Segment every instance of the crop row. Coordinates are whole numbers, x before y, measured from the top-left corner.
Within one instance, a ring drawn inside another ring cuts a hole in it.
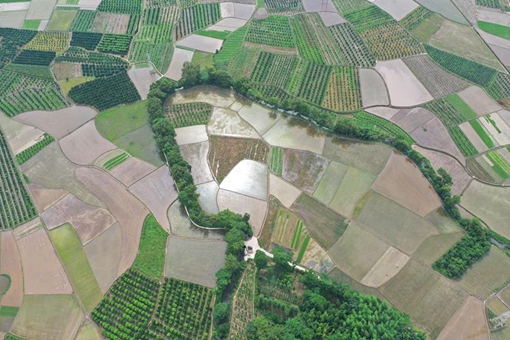
[[[73,32],[71,41],[69,46],[81,47],[85,49],[90,51],[94,51],[97,47],[101,40],[103,36],[101,33],[93,33],[77,32]]]
[[[215,23],[221,19],[221,13],[219,4],[215,3],[216,4],[201,4],[197,5],[187,8],[182,11],[180,19],[176,29],[176,40],[180,40],[185,37],[191,34],[195,31],[206,27],[211,25]]]
[[[15,164],[5,137],[0,129],[0,219],[0,228],[2,230],[15,227],[34,218],[38,214],[25,188],[19,172]]]
[[[282,174],[283,160],[283,149],[280,147],[272,147],[271,150],[270,166],[270,170],[276,174],[280,175]]]
[[[332,0],[333,4],[334,4],[336,9],[344,16],[350,13],[358,11],[370,5],[370,3],[364,0]]]
[[[375,65],[375,59],[368,48],[349,23],[345,23],[329,27],[330,31],[337,43],[339,47],[338,51],[342,58],[342,65],[357,67],[371,67]]]
[[[477,120],[470,120],[469,123],[473,129],[477,134],[486,146],[490,149],[494,147],[495,145],[493,140],[488,132],[482,124]]]
[[[280,12],[287,15],[302,12],[304,11],[304,6],[303,8],[302,0],[265,0],[266,9],[270,12]]]
[[[215,63],[228,63],[238,55],[244,51],[245,49],[242,48],[247,31],[247,27],[245,26],[237,30],[230,34],[224,42],[223,45],[218,53],[216,53],[214,57]]]
[[[126,61],[120,58],[110,55],[94,52],[90,52],[77,47],[71,47],[70,49],[60,56],[56,57],[56,62],[63,63],[69,62],[70,63],[80,63],[83,75],[85,76],[102,77],[110,76],[121,72],[128,69],[129,65]]]
[[[498,9],[503,7],[502,0],[476,0],[476,5],[481,6],[492,8],[498,8]]]
[[[498,72],[494,69],[475,62],[458,56],[435,48],[427,44],[424,44],[425,50],[434,61],[447,70],[482,87],[488,87],[498,75]]]
[[[510,97],[510,75],[502,73],[498,73],[494,80],[487,89],[489,93],[494,99],[499,100],[504,99]]]
[[[260,277],[258,286],[260,294],[290,303],[290,304],[299,305],[301,302],[302,298],[294,294],[288,289],[282,286],[279,286],[274,282],[264,278]]]
[[[310,25],[306,25],[307,21],[305,15],[299,15],[292,18],[292,26],[300,56],[305,59],[319,63],[325,63],[320,50],[318,41],[314,38],[314,34],[313,29],[310,29]]]
[[[406,29],[411,31],[412,30],[419,26],[423,21],[427,19],[435,13],[422,6],[420,6],[414,10],[401,20],[400,21],[401,25],[406,28]]]
[[[173,53],[174,47],[172,42],[160,43],[154,43],[142,41],[134,41],[130,53],[130,61],[134,62],[147,61],[151,61],[159,72],[162,73],[166,72],[169,66],[171,61],[170,57]]]
[[[46,133],[44,133],[41,139],[35,144],[24,150],[15,156],[18,163],[20,165],[24,163],[41,151],[41,150],[54,141],[54,138],[50,135]]]
[[[116,0],[102,0],[97,9],[98,11],[105,12],[115,13],[132,14],[141,14],[142,10],[143,0],[124,0],[120,1]]]
[[[465,108],[455,97],[447,97],[423,105],[424,108],[432,112],[448,127],[458,125],[472,118],[477,118],[475,113],[474,117],[469,107]]]
[[[180,12],[178,8],[173,6],[168,7],[157,7],[149,8],[145,9],[143,14],[142,21],[142,26],[146,26],[157,25],[163,23],[174,23],[178,20]]]
[[[360,127],[372,128],[375,126],[380,129],[392,136],[401,138],[403,140],[409,145],[414,143],[414,140],[403,129],[389,121],[383,118],[364,112],[359,112],[354,115]]]
[[[123,152],[122,153],[114,157],[106,162],[105,163],[103,166],[104,169],[108,171],[112,170],[112,169],[121,164],[129,158],[130,158],[130,156],[128,153],[124,152]]]
[[[285,16],[269,16],[268,18],[261,20],[255,20],[250,23],[248,31],[245,38],[247,42],[285,48],[295,48],[296,44],[295,43],[290,24],[289,18]]]
[[[486,154],[487,158],[493,163],[492,169],[504,180],[510,178],[510,165],[506,159],[497,151],[491,151]]]
[[[217,65],[222,65],[228,66],[228,72],[235,78],[242,76],[250,78],[259,58],[261,50],[257,47],[251,47],[247,46],[239,50],[239,51],[230,61],[230,63],[226,63],[225,59],[215,59],[215,63],[221,63]],[[218,54],[214,55],[218,57]]]
[[[275,86],[269,85],[259,84],[255,84],[254,83],[253,88],[260,92],[262,94],[262,98],[269,101],[273,100],[278,100],[278,102],[288,99],[292,99],[294,97],[288,93],[283,89]]]
[[[327,66],[311,62],[305,62],[304,67],[298,67],[296,68],[298,75],[294,80],[299,84],[294,87],[294,92],[291,91],[291,94],[317,105],[321,105],[324,99],[332,70],[332,67]]]
[[[253,319],[255,315],[254,306],[256,281],[257,277],[257,268],[254,262],[250,261],[245,269],[238,288],[233,298],[230,325],[230,330],[229,334],[232,339],[245,339],[244,335],[245,335],[246,328]]]
[[[165,106],[165,113],[168,118],[174,127],[175,128],[196,125],[203,125],[207,123],[212,112],[213,107],[208,104],[199,102],[190,103],[180,104]]]
[[[71,37],[68,32],[40,32],[23,48],[33,50],[45,51],[62,52],[66,50],[69,46]]]
[[[20,52],[13,62],[15,64],[37,65],[42,66],[49,66],[52,62],[56,56],[56,52],[47,51],[31,50],[25,49]]]
[[[140,338],[139,340],[194,340],[194,339],[179,331],[157,320],[153,320],[144,334]]]
[[[463,132],[458,126],[452,126],[448,128],[450,134],[455,143],[459,148],[462,153],[465,157],[469,157],[478,154],[478,152],[476,149]]]
[[[37,33],[36,31],[26,30],[20,30],[8,28],[0,28],[0,70],[11,61],[13,60],[19,51],[19,49],[33,39]]]
[[[177,5],[182,8],[187,8],[197,4],[198,2],[199,4],[199,0],[176,0]]]
[[[140,95],[125,71],[112,76],[98,79],[82,84],[76,86],[71,89],[68,95],[76,104],[89,105],[94,107],[100,111],[122,104],[130,103],[140,100]]]
[[[128,35],[118,34],[104,34],[102,40],[97,47],[98,51],[105,53],[110,53],[120,55],[122,56],[127,55],[132,40],[132,36]]]
[[[8,65],[3,69],[6,71],[17,73],[31,77],[35,77],[40,78],[47,80],[53,81],[54,79],[52,72],[50,67],[46,66],[33,65],[17,64],[12,63]]]
[[[168,7],[174,5],[176,5],[176,0],[146,0],[145,3],[145,8],[153,8]]]
[[[365,7],[364,7],[357,11],[348,13],[344,15],[345,19],[350,22],[358,33],[368,30],[374,29],[378,27],[395,21],[390,15],[378,7],[374,5],[370,5]]]
[[[261,52],[256,65],[252,73],[251,79],[256,83],[266,84],[285,88],[290,74],[292,74],[297,63],[297,59],[294,55],[275,54],[267,52]]]
[[[362,106],[359,80],[359,76],[357,68],[334,68],[331,75],[327,88],[324,100],[322,106],[330,110],[343,112],[359,110]]]
[[[155,315],[162,323],[184,334],[190,338],[200,340],[208,338],[211,319],[213,292],[209,289],[196,284],[167,278],[161,290]]]

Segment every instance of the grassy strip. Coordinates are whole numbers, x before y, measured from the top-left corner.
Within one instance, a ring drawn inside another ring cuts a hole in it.
[[[510,40],[510,27],[497,24],[489,22],[482,21],[478,21],[478,27],[482,30],[488,33],[499,37],[505,39]]]
[[[1,306],[0,309],[0,316],[3,316],[14,317],[17,315],[19,308],[20,307],[5,306]]]
[[[311,237],[308,235],[303,242],[303,243],[300,249],[296,262],[299,263],[301,262],[304,256],[304,254],[308,245],[310,241]]]
[[[50,135],[45,133],[43,136],[43,139],[38,142],[15,156],[17,161],[20,165],[24,163],[39,152],[45,147],[54,141],[54,138]]]
[[[471,142],[464,133],[458,126],[453,126],[448,128],[450,134],[455,143],[459,148],[462,153],[465,157],[469,157],[478,154],[478,152]]]
[[[474,111],[468,104],[463,101],[461,97],[457,94],[453,94],[447,97],[446,96],[446,101],[450,103],[452,105],[468,120],[472,119],[477,118],[477,114]]]
[[[283,149],[280,147],[272,147],[271,154],[271,171],[281,176],[283,164]]]
[[[488,148],[492,148],[494,147],[494,143],[490,137],[482,126],[478,121],[479,120],[470,120],[469,123]]]
[[[130,156],[128,153],[124,152],[123,153],[107,161],[103,166],[104,169],[108,171],[112,170],[114,168],[122,163],[127,160]]]
[[[296,227],[294,230],[293,236],[291,244],[291,248],[296,249],[297,245],[299,245],[299,242],[301,234],[302,228],[302,221],[300,220],[298,220]]]
[[[502,133],[502,132],[497,125],[495,121],[491,118],[490,114],[485,116],[486,121],[490,123],[498,133]]]
[[[165,249],[168,235],[159,224],[152,214],[145,219],[142,231],[138,254],[133,265],[133,268],[137,269],[147,275],[158,279],[162,277],[165,263]]]
[[[227,31],[202,30],[198,30],[193,33],[202,36],[214,38],[224,40],[232,33]]]
[[[502,179],[506,179],[510,177],[510,165],[506,160],[500,153],[496,151],[493,151],[486,154],[486,155],[493,164],[493,169]]]
[[[400,127],[385,119],[365,112],[358,112],[354,114],[355,118],[360,126],[371,129],[375,126],[391,135],[391,136],[398,137],[405,141],[409,144],[414,144],[414,139],[410,136],[402,129]]]

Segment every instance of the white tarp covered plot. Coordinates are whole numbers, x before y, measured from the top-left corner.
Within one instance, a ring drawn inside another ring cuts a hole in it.
[[[30,6],[30,2],[14,2],[10,3],[0,3],[0,11],[21,11],[28,10],[29,6]]]
[[[216,53],[216,51],[221,49],[223,42],[223,40],[193,34],[185,38],[178,42],[177,41],[177,46],[179,46],[204,52],[212,53]]]
[[[193,51],[176,48],[173,55],[169,68],[165,74],[165,76],[173,80],[177,81],[181,79],[182,75],[182,69],[185,62],[191,62],[193,57],[194,52]]]

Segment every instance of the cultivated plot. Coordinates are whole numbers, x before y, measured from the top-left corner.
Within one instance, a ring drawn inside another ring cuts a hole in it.
[[[451,318],[438,337],[437,340],[455,340],[461,338],[477,340],[484,340],[489,338],[489,330],[487,325],[483,301],[471,296],[466,299],[464,303]]]
[[[231,110],[218,107],[215,107],[210,118],[207,128],[208,133],[212,135],[228,136],[233,137],[260,138],[259,134],[254,130],[252,126],[240,118],[237,112]]]
[[[376,177],[377,176],[350,166],[343,177],[342,182],[332,199],[329,205],[330,208],[336,212],[345,216],[351,217],[354,215],[359,203],[369,190]]]
[[[134,157],[129,157],[128,159],[119,165],[113,168],[110,172],[113,176],[123,183],[127,187],[129,187],[138,181],[151,173],[157,169],[156,166],[138,159]]]
[[[317,187],[328,166],[329,160],[315,153],[304,151],[289,149],[284,149],[283,154],[283,159],[282,178],[293,184],[293,185],[309,194],[313,193]]]
[[[258,236],[262,228],[268,205],[266,201],[257,199],[233,192],[221,189],[220,189],[217,197],[217,201],[220,211],[227,209],[240,214],[248,213],[250,217],[249,223],[253,229],[254,235]]]
[[[181,145],[180,150],[183,157],[191,166],[191,173],[195,184],[198,185],[203,183],[213,181],[213,176],[208,162],[209,146],[209,141],[204,141],[206,142]]]
[[[265,201],[268,197],[268,170],[266,165],[261,163],[249,160],[243,160],[236,165],[220,184],[220,189],[223,189]]]
[[[378,72],[372,69],[360,69],[359,73],[362,101],[363,107],[370,107],[380,105],[389,105],[390,101],[387,87],[384,80]]]
[[[10,279],[10,285],[6,293],[2,297],[1,301],[3,306],[10,306],[21,307],[23,300],[24,289],[23,286],[23,276],[21,259],[15,239],[12,232],[1,232],[1,243],[0,247],[1,251],[0,258],[0,273],[3,274],[9,275]]]
[[[269,194],[273,196],[279,200],[285,207],[289,208],[299,196],[301,194],[301,190],[300,190],[291,184],[277,176],[273,174],[269,174]]]

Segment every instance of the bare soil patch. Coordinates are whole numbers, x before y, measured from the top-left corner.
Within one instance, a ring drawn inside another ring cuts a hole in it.
[[[126,33],[130,19],[130,14],[121,14],[101,12],[97,12],[91,27],[91,32],[103,33],[122,34]]]
[[[127,270],[132,264],[136,258],[143,221],[149,212],[146,207],[131,194],[125,187],[103,171],[91,168],[78,168],[76,171],[76,177],[81,182],[92,192],[104,202],[110,212],[119,223],[122,233],[121,259],[118,271],[119,276]]]
[[[387,88],[385,83],[383,79],[379,73],[372,69],[360,69],[359,75],[360,79],[361,92],[362,100],[363,107],[370,107],[378,105],[389,105],[390,102]]]
[[[364,277],[361,281],[361,283],[367,286],[372,287],[379,287],[390,280],[392,278],[405,266],[410,259],[410,257],[396,249],[391,246],[379,259],[376,263]]]
[[[31,183],[27,186],[34,200],[34,202],[39,211],[41,212],[47,209],[68,194],[68,192],[64,190],[58,189],[48,189],[35,183]]]
[[[62,225],[67,222],[71,223],[78,235],[82,244],[86,244],[92,240],[116,222],[113,216],[107,210],[89,205],[79,200],[72,195],[68,195],[43,213],[41,216],[45,222],[48,229],[53,229]]]
[[[191,166],[191,172],[195,184],[198,185],[203,183],[212,181],[214,179],[210,169],[208,161],[209,147],[209,142],[206,142],[190,144],[182,145],[180,146],[180,150],[183,157]],[[216,137],[212,137],[213,140]]]
[[[307,246],[300,264],[305,267],[319,273],[326,273],[330,271],[334,267],[334,263],[326,251],[317,243],[311,238]]]
[[[144,203],[151,210],[159,224],[167,231],[170,232],[170,224],[167,216],[167,212],[170,206],[177,198],[177,192],[174,186],[174,182],[167,166],[163,166],[158,169],[131,186],[129,190]]]
[[[317,187],[329,164],[329,160],[317,154],[308,151],[304,151],[289,149],[284,149],[283,156],[283,166],[282,177],[300,189],[311,195]]]
[[[213,111],[206,129],[211,135],[215,135],[235,137],[256,138],[260,138],[259,134],[255,130],[252,126],[242,119],[240,117],[237,112],[232,110],[218,107],[214,107]]]
[[[441,206],[441,201],[428,181],[417,167],[411,160],[404,156],[393,152],[387,165],[372,186],[373,190],[378,192],[391,199],[421,216],[424,216]]]
[[[218,136],[210,136],[210,151],[208,156],[208,160],[215,178],[220,182],[226,177],[239,162],[246,159],[255,161],[266,164],[269,152],[269,148],[266,143],[258,139],[238,138]]]
[[[40,229],[18,240],[18,245],[24,272],[24,285],[26,294],[71,294],[73,289],[50,241],[44,229]]]
[[[269,194],[277,198],[285,207],[289,208],[299,196],[303,192],[284,180],[277,176],[270,173],[269,178]]]
[[[184,127],[175,129],[176,133],[176,137],[175,137],[177,144],[181,146],[187,144],[198,143],[207,141],[209,137],[208,137],[206,127],[205,125],[193,125],[195,126]]]
[[[40,140],[44,133],[44,132],[38,129],[33,127],[16,121],[6,117],[3,113],[0,112],[0,125],[10,146],[12,150],[15,155],[35,144]]]
[[[141,179],[157,169],[154,165],[148,163],[138,159],[139,158],[131,157],[129,159],[112,169],[110,173],[127,187],[129,187]]]
[[[480,116],[501,110],[501,107],[482,89],[476,86],[471,86],[466,89],[460,92],[459,95],[462,99],[464,101]]]
[[[482,340],[487,340],[490,338],[489,334],[489,330],[486,322],[484,306],[483,302],[473,296],[469,296],[453,316],[443,330],[437,339],[438,340],[455,340],[459,339]]]
[[[1,298],[2,305],[9,306],[21,307],[23,300],[23,296],[24,292],[23,287],[23,274],[21,260],[17,245],[13,233],[9,231],[9,232],[1,232],[1,247],[0,245],[1,252],[0,257],[1,261],[0,265],[1,271],[0,273],[9,275],[11,281],[10,286],[6,293]]]
[[[57,81],[64,80],[71,78],[75,78],[82,77],[82,71],[81,64],[79,63],[66,63],[68,62],[62,63],[57,62],[52,65],[52,69],[53,73],[54,74]]]
[[[63,138],[59,142],[63,152],[68,159],[75,164],[84,165],[92,165],[97,158],[107,152],[116,149],[115,145],[102,137],[96,129],[94,121],[90,121],[70,135]]]
[[[414,254],[415,258],[429,265],[431,265],[437,260],[453,246],[466,234],[461,231],[455,233],[435,235],[428,238],[422,243],[418,249]]]

